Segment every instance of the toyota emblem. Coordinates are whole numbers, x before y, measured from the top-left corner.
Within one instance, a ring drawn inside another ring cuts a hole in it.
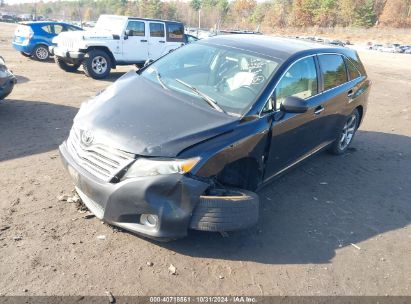
[[[91,145],[94,139],[94,137],[93,133],[89,130],[84,130],[81,135],[81,142],[85,145]]]

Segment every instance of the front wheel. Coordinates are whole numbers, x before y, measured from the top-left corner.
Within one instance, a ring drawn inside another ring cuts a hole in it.
[[[48,50],[47,46],[43,45],[39,45],[37,46],[36,46],[33,52],[33,55],[36,60],[41,61],[47,61],[50,55]]]
[[[348,117],[342,129],[339,134],[338,138],[331,146],[329,150],[332,154],[339,155],[344,154],[348,149],[352,142],[354,136],[359,125],[360,120],[360,116],[358,111],[356,108]]]
[[[110,74],[111,66],[111,60],[109,56],[105,51],[99,50],[92,50],[88,52],[86,57],[82,64],[86,75],[94,79],[102,79],[106,78]]]
[[[55,61],[58,66],[63,70],[67,72],[76,72],[80,66],[82,64],[80,63],[69,63],[63,60],[61,57],[55,56]]]

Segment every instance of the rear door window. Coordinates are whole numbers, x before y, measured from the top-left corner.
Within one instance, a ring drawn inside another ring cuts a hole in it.
[[[328,90],[343,84],[348,81],[346,69],[344,61],[341,55],[331,54],[325,54],[323,55],[319,55],[318,57],[323,79],[324,85],[324,90]]]
[[[149,25],[150,29],[150,37],[164,37],[165,35],[164,28],[164,24],[162,23],[152,23],[151,21]]]
[[[314,57],[311,56],[300,60],[294,63],[287,71],[282,77],[277,86],[275,91],[276,109],[279,109],[282,102],[289,96],[294,96],[299,98],[306,99],[317,94],[318,92],[318,86],[316,66],[315,64]]]
[[[59,34],[63,31],[63,26],[58,24],[55,24],[54,27],[54,34],[58,35]]]
[[[182,24],[176,23],[168,23],[167,26],[167,41],[174,42],[184,42],[184,27]]]

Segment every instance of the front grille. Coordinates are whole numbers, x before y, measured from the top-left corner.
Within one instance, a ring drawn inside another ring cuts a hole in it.
[[[64,39],[60,41],[59,40],[59,45],[60,45],[64,48],[68,50],[73,49],[74,46],[76,41],[78,40],[74,39]]]
[[[131,163],[134,159],[134,155],[120,150],[115,149],[99,143],[89,145],[88,147],[81,142],[81,135],[83,131],[73,127],[70,132],[69,138],[67,140],[68,151],[78,165],[79,165],[85,170],[94,176],[104,181],[109,182],[123,169]]]

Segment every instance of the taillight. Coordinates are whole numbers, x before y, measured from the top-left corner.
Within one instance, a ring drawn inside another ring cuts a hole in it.
[[[25,39],[31,39],[34,35],[34,33],[30,27],[21,25],[17,28],[15,32],[15,36],[21,37]]]

